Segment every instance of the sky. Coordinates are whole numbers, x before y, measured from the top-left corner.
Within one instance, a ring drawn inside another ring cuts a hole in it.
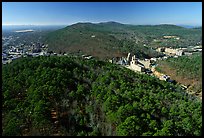
[[[2,2],[2,25],[70,25],[79,22],[88,22],[97,23],[102,22],[113,21],[122,23],[126,24],[145,25],[166,24],[187,25],[202,26],[202,2]]]

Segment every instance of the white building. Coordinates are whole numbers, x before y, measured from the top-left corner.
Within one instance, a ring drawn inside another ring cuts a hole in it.
[[[183,50],[178,50],[176,53],[177,56],[182,56],[184,54]]]
[[[132,58],[131,63],[130,61],[130,66],[132,69],[133,70],[141,72],[144,72],[145,71],[145,67],[139,64],[138,63],[138,62],[135,57],[135,54]]]
[[[129,63],[131,59],[131,53],[128,53],[127,60]]]
[[[150,59],[152,62],[156,62],[158,60],[156,58],[152,58]]]
[[[145,68],[150,68],[151,62],[149,59],[147,60],[137,60],[142,64],[143,64]]]

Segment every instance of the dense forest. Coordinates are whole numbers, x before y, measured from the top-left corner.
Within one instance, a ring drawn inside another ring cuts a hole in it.
[[[130,53],[135,54],[139,58],[148,58],[162,56],[154,50],[157,47],[170,46],[175,48],[180,47],[186,47],[190,46],[195,45],[202,42],[202,28],[194,29],[189,29],[173,25],[134,25],[122,24],[115,22],[106,22],[97,24],[89,23],[80,23],[74,24],[50,33],[43,38],[44,42],[48,44],[49,50],[58,53],[63,52],[72,53],[76,53],[80,52],[84,54],[89,54],[93,56],[98,57],[101,59],[114,57],[121,56],[125,53]],[[168,35],[179,37],[179,40],[173,39],[164,39],[163,36],[170,36]]]
[[[29,57],[17,59],[10,64],[2,66],[2,132],[4,136],[31,136],[35,135],[50,136],[54,136],[58,135],[63,136],[130,136],[201,136],[202,132],[202,101],[194,96],[189,95],[178,86],[144,74],[139,74],[117,65],[93,59],[87,60],[75,57],[42,56],[33,58]]]
[[[182,56],[178,58],[169,58],[166,60],[158,61],[158,65],[156,68],[157,70],[166,74],[173,75],[172,78],[182,82],[183,84],[187,85],[191,85],[191,89],[194,91],[198,92],[202,92],[202,53],[194,53],[193,55],[189,56]],[[173,69],[173,73],[172,71]]]

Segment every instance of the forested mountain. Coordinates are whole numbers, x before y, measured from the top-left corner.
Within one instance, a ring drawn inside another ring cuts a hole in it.
[[[94,24],[92,23],[79,23],[71,25],[59,30],[53,32],[44,37],[44,41],[49,44],[49,50],[59,53],[61,52],[74,53],[79,53],[90,54],[96,57],[103,58],[108,58],[112,57],[121,56],[130,52],[135,55],[139,58],[145,58],[156,57],[160,54],[151,49],[160,46],[183,47],[194,45],[202,40],[202,29],[190,29],[174,25],[163,24],[161,25],[133,25],[123,24],[115,22],[105,22],[103,23]],[[167,36],[165,35],[170,35],[179,37],[179,40],[170,39],[170,40],[163,39],[163,36]]]
[[[172,84],[144,74],[139,74],[117,65],[97,60],[83,60],[82,58],[50,56],[52,57],[41,56],[33,58],[29,57],[16,60],[11,63],[2,66],[2,132],[4,136],[11,135],[39,135],[50,136],[57,135],[68,136],[72,135],[85,136],[115,135],[130,136],[164,136],[168,135],[179,136],[201,136],[202,130],[202,101],[193,96],[189,95],[178,86]]]

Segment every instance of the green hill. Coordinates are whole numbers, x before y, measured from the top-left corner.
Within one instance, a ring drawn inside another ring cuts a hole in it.
[[[110,63],[96,60],[84,60],[81,58],[52,56],[48,57],[43,56],[34,58],[21,58],[16,60],[9,64],[2,66],[2,135],[7,136],[30,136],[34,135],[53,136],[59,135],[66,136],[110,136],[114,135],[131,136],[165,136],[169,135],[174,136],[201,136],[202,132],[202,101],[193,96],[189,95],[179,87],[172,84],[144,74],[138,74],[132,71]]]
[[[202,53],[194,53],[193,55],[189,56],[183,56],[176,58],[169,58],[166,60],[164,60],[158,61],[158,67],[157,65],[156,69],[166,74],[170,75],[172,79],[174,79],[179,82],[186,85],[186,86],[190,86],[189,88],[195,92],[198,96],[201,92],[202,94]]]
[[[202,40],[202,29],[189,29],[173,25],[133,25],[123,24],[115,22],[105,22],[103,23],[94,24],[92,23],[79,23],[71,25],[59,30],[53,32],[44,37],[44,41],[49,44],[49,50],[58,53],[62,52],[73,53],[80,53],[89,54],[101,58],[107,58],[127,55],[128,51],[140,58],[145,58],[156,57],[160,54],[151,49],[158,46],[187,47],[185,46],[194,45]],[[180,37],[180,40],[176,41],[177,40],[163,40],[164,35],[172,35]],[[159,42],[154,42],[154,39],[159,39]],[[148,46],[144,46],[145,43]]]

